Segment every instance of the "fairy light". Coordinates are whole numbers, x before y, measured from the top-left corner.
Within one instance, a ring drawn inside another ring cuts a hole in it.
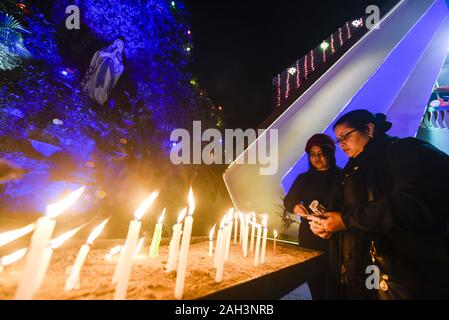
[[[281,103],[281,77],[279,73],[278,75],[278,82],[277,87],[278,91],[277,100],[277,106],[280,107]]]
[[[326,51],[329,47],[329,43],[327,41],[323,41],[320,46],[322,50],[323,54],[323,63],[326,62]]]
[[[296,71],[297,69],[296,76],[296,88],[299,88],[300,86],[300,75],[299,60],[297,60],[296,63]]]
[[[342,30],[343,29],[339,28],[339,38],[340,46],[343,46],[343,43]]]
[[[287,72],[286,88],[285,97],[286,100],[289,96],[290,86],[290,79],[291,73],[289,72]]]
[[[351,32],[349,22],[346,22],[346,26],[348,34],[347,40],[348,39],[352,38],[351,37]]]
[[[305,79],[309,78],[308,77],[308,55],[306,55],[304,61],[304,67]]]
[[[311,53],[311,67],[312,71],[315,71],[314,58],[314,51],[312,48]]]
[[[363,18],[360,18],[360,19],[352,21],[352,25],[356,28],[362,27],[363,25]]]

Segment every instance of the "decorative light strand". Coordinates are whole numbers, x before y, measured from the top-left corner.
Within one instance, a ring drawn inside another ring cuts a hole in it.
[[[277,106],[280,107],[281,105],[281,77],[279,73],[278,75],[278,83],[277,87],[278,91],[277,98]]]
[[[346,26],[348,34],[347,40],[348,39],[352,38],[351,37],[351,30],[350,29],[349,22],[346,22]]]
[[[287,99],[289,95],[290,87],[290,72],[287,72],[286,85],[285,99]]]
[[[312,48],[311,53],[311,67],[312,71],[315,71],[314,58],[314,51]]]
[[[308,77],[308,56],[306,53],[304,61],[304,67],[305,79],[309,78]]]
[[[297,60],[296,63],[296,88],[299,88],[300,86],[300,75],[299,60]]]
[[[343,46],[343,43],[342,30],[343,29],[339,28],[339,38],[340,46]]]

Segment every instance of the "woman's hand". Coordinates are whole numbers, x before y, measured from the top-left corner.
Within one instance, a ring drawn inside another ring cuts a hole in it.
[[[322,225],[318,222],[314,221],[310,221],[310,223],[309,223],[311,231],[316,235],[324,239],[328,239],[331,237],[332,233],[325,230]]]
[[[324,218],[324,219],[316,217],[310,217],[309,220],[316,223],[320,225],[324,231],[331,232],[331,233],[336,232],[343,231],[347,229],[343,222],[340,212],[328,212],[323,214]]]

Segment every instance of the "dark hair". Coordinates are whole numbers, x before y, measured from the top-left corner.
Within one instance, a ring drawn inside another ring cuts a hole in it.
[[[337,167],[335,154],[335,150],[332,150],[331,148],[321,145],[311,145],[313,146],[317,146],[321,148],[324,154],[324,155],[328,162],[329,168],[329,170],[332,170],[336,168]],[[308,157],[309,171],[314,170],[316,170],[314,166],[312,164],[310,160],[310,148],[308,152],[307,151]]]
[[[374,138],[378,137],[383,136],[391,129],[392,123],[386,120],[387,118],[385,114],[380,113],[374,114],[369,111],[364,109],[360,109],[349,112],[339,118],[333,127],[334,130],[339,125],[345,124],[359,131],[366,131],[369,123],[374,124],[375,128],[374,134]]]

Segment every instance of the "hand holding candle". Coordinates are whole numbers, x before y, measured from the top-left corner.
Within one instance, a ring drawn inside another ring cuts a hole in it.
[[[31,239],[31,243],[26,258],[24,270],[15,295],[15,300],[31,300],[37,285],[36,281],[35,270],[36,266],[41,265],[44,253],[48,246],[56,223],[54,219],[60,214],[73,205],[79,198],[84,191],[84,186],[69,195],[59,202],[47,206],[46,215],[37,221],[35,230]]]
[[[166,209],[164,209],[157,223],[154,231],[150,248],[150,255],[149,253],[150,258],[153,258],[159,256],[159,248],[162,235],[162,231],[164,216],[165,218]]]

